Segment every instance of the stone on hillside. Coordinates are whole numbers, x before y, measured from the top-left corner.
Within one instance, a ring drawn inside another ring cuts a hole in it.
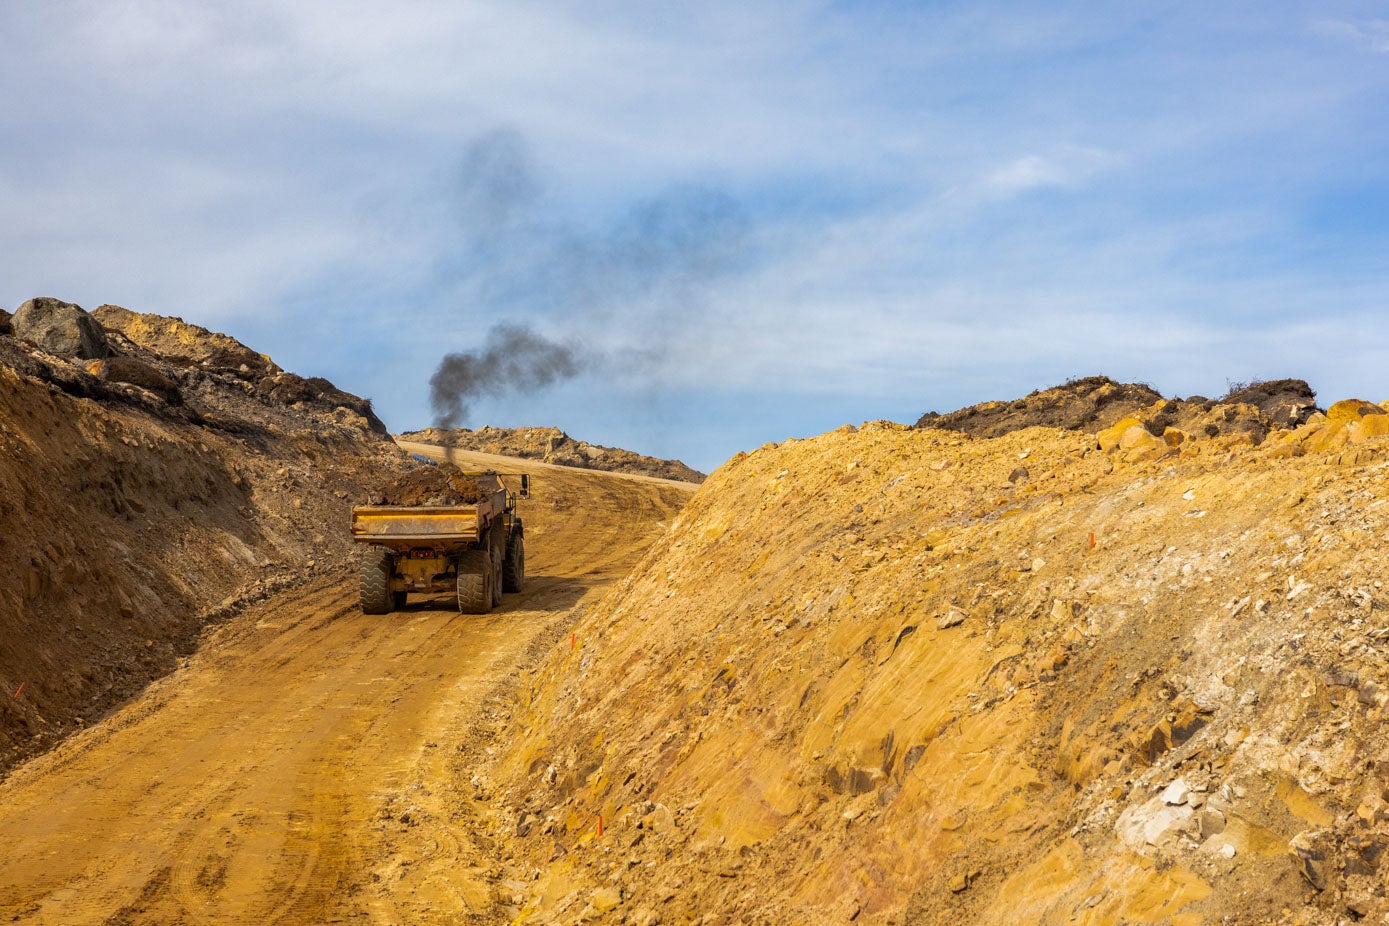
[[[1165,443],[1170,447],[1179,447],[1191,438],[1187,432],[1175,427],[1168,427],[1164,429],[1162,437]]]
[[[1231,392],[1222,402],[1228,404],[1243,404],[1253,406],[1267,421],[1270,426],[1278,428],[1294,427],[1316,412],[1315,393],[1304,380],[1294,379],[1258,381]]]
[[[86,365],[87,372],[99,378],[109,382],[130,384],[142,388],[159,396],[172,405],[182,404],[182,396],[176,383],[149,365],[133,358],[117,356],[113,356],[100,360],[95,360]]]
[[[1297,834],[1289,843],[1289,853],[1300,873],[1313,888],[1320,891],[1326,888],[1326,855],[1321,834],[1315,831],[1308,831]]]
[[[1129,430],[1135,427],[1142,428],[1142,422],[1137,417],[1129,416],[1117,422],[1111,427],[1099,432],[1097,438],[1099,448],[1107,452],[1112,452],[1119,448],[1122,439]]]
[[[1116,833],[1120,840],[1133,849],[1141,852],[1148,846],[1157,846],[1179,833],[1184,832],[1196,812],[1188,804],[1172,805],[1167,803],[1158,795],[1141,805],[1131,805],[1121,814],[1115,825]]]
[[[1190,789],[1184,778],[1177,778],[1161,793],[1162,800],[1169,805],[1179,805],[1187,803]]]
[[[938,629],[946,629],[957,626],[965,621],[967,615],[963,611],[956,609],[952,609],[936,620]]]
[[[605,887],[597,890],[591,895],[590,904],[593,911],[599,914],[607,914],[622,904],[621,891],[616,887]]]
[[[1349,439],[1351,443],[1357,443],[1374,438],[1389,435],[1389,414],[1371,414],[1363,417],[1357,422],[1353,423],[1349,429]]]
[[[48,297],[37,297],[19,306],[12,319],[13,332],[19,337],[50,353],[60,356],[87,359],[99,359],[107,355],[109,349],[105,331],[97,320],[79,306]]]
[[[1360,399],[1344,399],[1333,404],[1326,412],[1327,417],[1331,422],[1343,421],[1347,422],[1358,421],[1363,417],[1370,415],[1382,415],[1386,414],[1384,409],[1373,403]]]
[[[12,314],[0,308],[0,335],[5,335],[12,334]]]

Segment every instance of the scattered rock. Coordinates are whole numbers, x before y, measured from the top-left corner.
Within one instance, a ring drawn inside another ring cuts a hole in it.
[[[1325,856],[1321,835],[1314,831],[1306,831],[1296,835],[1289,843],[1289,851],[1301,875],[1317,892],[1326,888]]]
[[[482,500],[486,491],[476,478],[466,475],[453,464],[443,463],[435,465],[422,464],[415,466],[371,494],[366,500],[368,504],[392,506],[419,506],[423,505],[444,506],[470,504]]]
[[[1181,805],[1187,803],[1190,788],[1184,779],[1178,778],[1168,785],[1161,795],[1163,802],[1169,805]]]
[[[604,887],[594,891],[590,898],[590,908],[598,914],[605,914],[617,908],[622,902],[621,891],[615,887]]]
[[[957,609],[951,609],[944,615],[939,618],[936,622],[938,629],[946,629],[957,626],[965,621],[967,616],[965,612]]]

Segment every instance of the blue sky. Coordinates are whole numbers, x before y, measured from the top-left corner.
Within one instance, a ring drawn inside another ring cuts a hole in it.
[[[821,3],[448,2],[56,0],[0,7],[0,305],[10,309],[35,294],[179,316],[236,335],[290,369],[370,397],[397,431],[430,423],[429,379],[445,353],[478,350],[496,322],[524,325],[584,357],[579,376],[535,393],[478,397],[469,424],[556,424],[575,436],[713,468],[737,450],[880,416],[902,421],[1099,372],[1182,395],[1221,395],[1231,379],[1306,377],[1324,398],[1389,398],[1389,352],[1379,338],[1389,297],[1389,12],[1384,3]]]

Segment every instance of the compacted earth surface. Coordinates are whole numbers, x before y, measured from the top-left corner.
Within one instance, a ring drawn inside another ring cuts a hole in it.
[[[0,587],[0,745],[9,772],[0,789],[0,918],[27,923],[1012,923],[1329,924],[1385,921],[1389,857],[1389,603],[1380,566],[1389,536],[1389,413],[1369,400],[1322,402],[1299,380],[1246,384],[1219,399],[1176,399],[1097,377],[904,425],[877,422],[736,455],[701,485],[473,452],[427,432],[394,443],[365,402],[324,381],[293,376],[231,339],[180,321],[107,307],[79,316],[45,303],[0,318],[0,559],[17,579]],[[460,616],[449,595],[415,596],[394,615],[361,615],[346,521],[350,504],[433,479],[410,453],[476,470],[529,473],[527,587],[488,616]]]

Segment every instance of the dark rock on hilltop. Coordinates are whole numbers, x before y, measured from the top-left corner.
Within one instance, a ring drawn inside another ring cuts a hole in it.
[[[14,334],[54,356],[99,359],[107,355],[109,349],[105,331],[99,322],[79,306],[49,297],[40,297],[29,300],[17,308],[11,321]]]
[[[1071,381],[1053,388],[1035,391],[1022,398],[1011,401],[990,401],[944,414],[929,412],[918,420],[916,427],[958,431],[977,437],[996,437],[1029,427],[1037,426],[1096,432],[1162,399],[1161,394],[1145,384],[1123,384],[1104,376],[1093,376]]]
[[[1305,381],[1297,379],[1280,379],[1233,385],[1222,404],[1247,404],[1256,407],[1274,427],[1286,427],[1299,425],[1316,408],[1315,393]]]
[[[1152,434],[1160,437],[1171,428],[1200,438],[1221,435],[1246,435],[1257,445],[1272,429],[1297,427],[1317,411],[1314,392],[1305,381],[1293,379],[1260,381],[1235,385],[1227,396],[1215,401],[1201,396],[1167,399],[1146,384],[1123,384],[1102,376],[1092,376],[1034,392],[1018,400],[986,402],[945,414],[930,412],[917,421],[917,427],[956,431],[983,438],[997,437],[1028,427],[1048,427],[1099,434],[1125,421],[1141,424]]]

